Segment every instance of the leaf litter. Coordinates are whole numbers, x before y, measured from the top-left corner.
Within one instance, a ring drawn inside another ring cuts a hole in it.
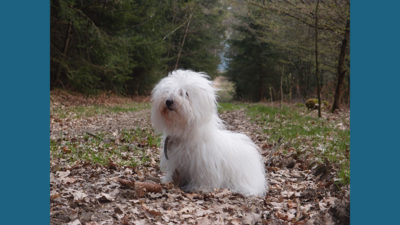
[[[148,131],[145,135],[153,135],[149,119],[149,107],[139,111],[99,114],[89,117],[76,118],[69,116],[62,118],[52,115],[51,122],[51,140],[55,145],[54,151],[51,155],[50,191],[50,224],[86,224],[90,225],[113,224],[283,224],[349,224],[350,191],[348,185],[341,186],[334,182],[338,168],[328,163],[317,164],[307,149],[300,150],[285,148],[285,143],[275,143],[263,131],[264,127],[250,119],[243,108],[222,112],[221,117],[225,122],[228,129],[244,133],[250,137],[258,145],[265,160],[269,185],[269,190],[266,197],[245,197],[222,188],[209,193],[186,193],[172,184],[160,184],[159,155],[158,144],[148,144],[149,138],[136,138],[124,140],[122,133],[127,130],[138,129]],[[74,152],[59,154],[63,149],[63,143],[70,142],[76,145],[88,145],[87,131],[97,136],[105,133],[98,142],[106,142],[106,138],[111,138],[112,146],[128,145],[127,151],[117,157],[135,158],[141,162],[135,165],[123,165],[116,159],[103,164],[81,159],[73,160],[67,156]],[[329,114],[329,120],[339,120],[340,128],[346,127],[347,118],[339,119]],[[63,107],[67,112],[69,107],[53,99],[52,108]],[[142,149],[143,155],[133,154],[138,148]],[[147,157],[148,161],[140,161],[143,156]]]

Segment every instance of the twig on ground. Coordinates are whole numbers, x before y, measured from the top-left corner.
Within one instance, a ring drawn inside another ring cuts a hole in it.
[[[90,132],[87,132],[85,133],[100,140],[103,141],[103,138],[100,137]]]
[[[279,137],[278,141],[274,144],[274,146],[271,150],[267,157],[268,158],[267,165],[269,167],[271,163],[272,159],[272,155],[276,152],[281,144],[282,137]]]

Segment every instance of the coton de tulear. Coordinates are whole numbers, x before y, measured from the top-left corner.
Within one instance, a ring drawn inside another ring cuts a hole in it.
[[[175,70],[160,81],[152,91],[152,104],[151,121],[155,130],[163,134],[160,164],[161,171],[166,174],[160,180],[164,183],[173,182],[179,185],[184,191],[211,191],[217,188],[226,188],[232,191],[246,195],[264,196],[267,190],[267,184],[263,160],[256,145],[245,135],[233,132],[225,129],[222,121],[217,114],[217,107],[216,94],[211,82],[206,74],[194,72],[189,70]]]

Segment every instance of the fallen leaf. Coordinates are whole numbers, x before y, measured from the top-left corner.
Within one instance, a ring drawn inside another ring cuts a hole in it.
[[[59,178],[63,178],[69,176],[70,172],[70,170],[65,170],[67,171],[57,171],[56,174]]]
[[[78,201],[82,200],[86,197],[89,196],[83,192],[79,191],[75,191],[77,190],[73,191],[72,192],[72,196],[73,194],[74,201]]]
[[[55,193],[51,195],[50,196],[50,200],[53,200],[60,197],[60,194],[59,193]]]
[[[97,196],[98,201],[102,203],[111,202],[115,200],[115,197],[112,196],[106,193],[101,193],[101,194]]]
[[[66,224],[67,225],[82,225],[79,219],[77,219],[71,222]]]
[[[142,197],[146,194],[144,193],[151,192],[159,193],[163,190],[162,189],[161,185],[156,183],[142,182],[135,182],[135,190],[138,197]]]
[[[135,189],[135,181],[133,180],[121,179],[123,178],[118,178],[118,182],[122,185],[122,187],[128,188]]]
[[[100,225],[95,221],[89,221],[91,222],[86,222],[85,225]]]
[[[155,210],[150,208],[143,203],[142,205],[141,205],[144,210],[153,216],[160,216],[162,215],[161,212]]]
[[[65,177],[60,179],[63,184],[71,184],[76,182],[76,179],[71,177]]]
[[[297,207],[297,203],[292,201],[293,200],[288,200],[287,204],[289,208],[296,208]]]

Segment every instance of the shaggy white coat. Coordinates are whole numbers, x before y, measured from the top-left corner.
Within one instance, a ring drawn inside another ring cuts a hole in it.
[[[226,188],[232,191],[246,195],[264,196],[267,190],[264,163],[256,145],[245,135],[226,130],[217,113],[217,106],[215,90],[207,74],[184,70],[175,70],[160,81],[152,91],[152,104],[151,121],[155,130],[163,134],[160,165],[161,170],[165,173],[161,180],[163,183],[172,182],[178,183],[184,191],[211,191],[215,188]],[[167,137],[168,139],[166,152],[168,159],[164,153],[164,144]]]

